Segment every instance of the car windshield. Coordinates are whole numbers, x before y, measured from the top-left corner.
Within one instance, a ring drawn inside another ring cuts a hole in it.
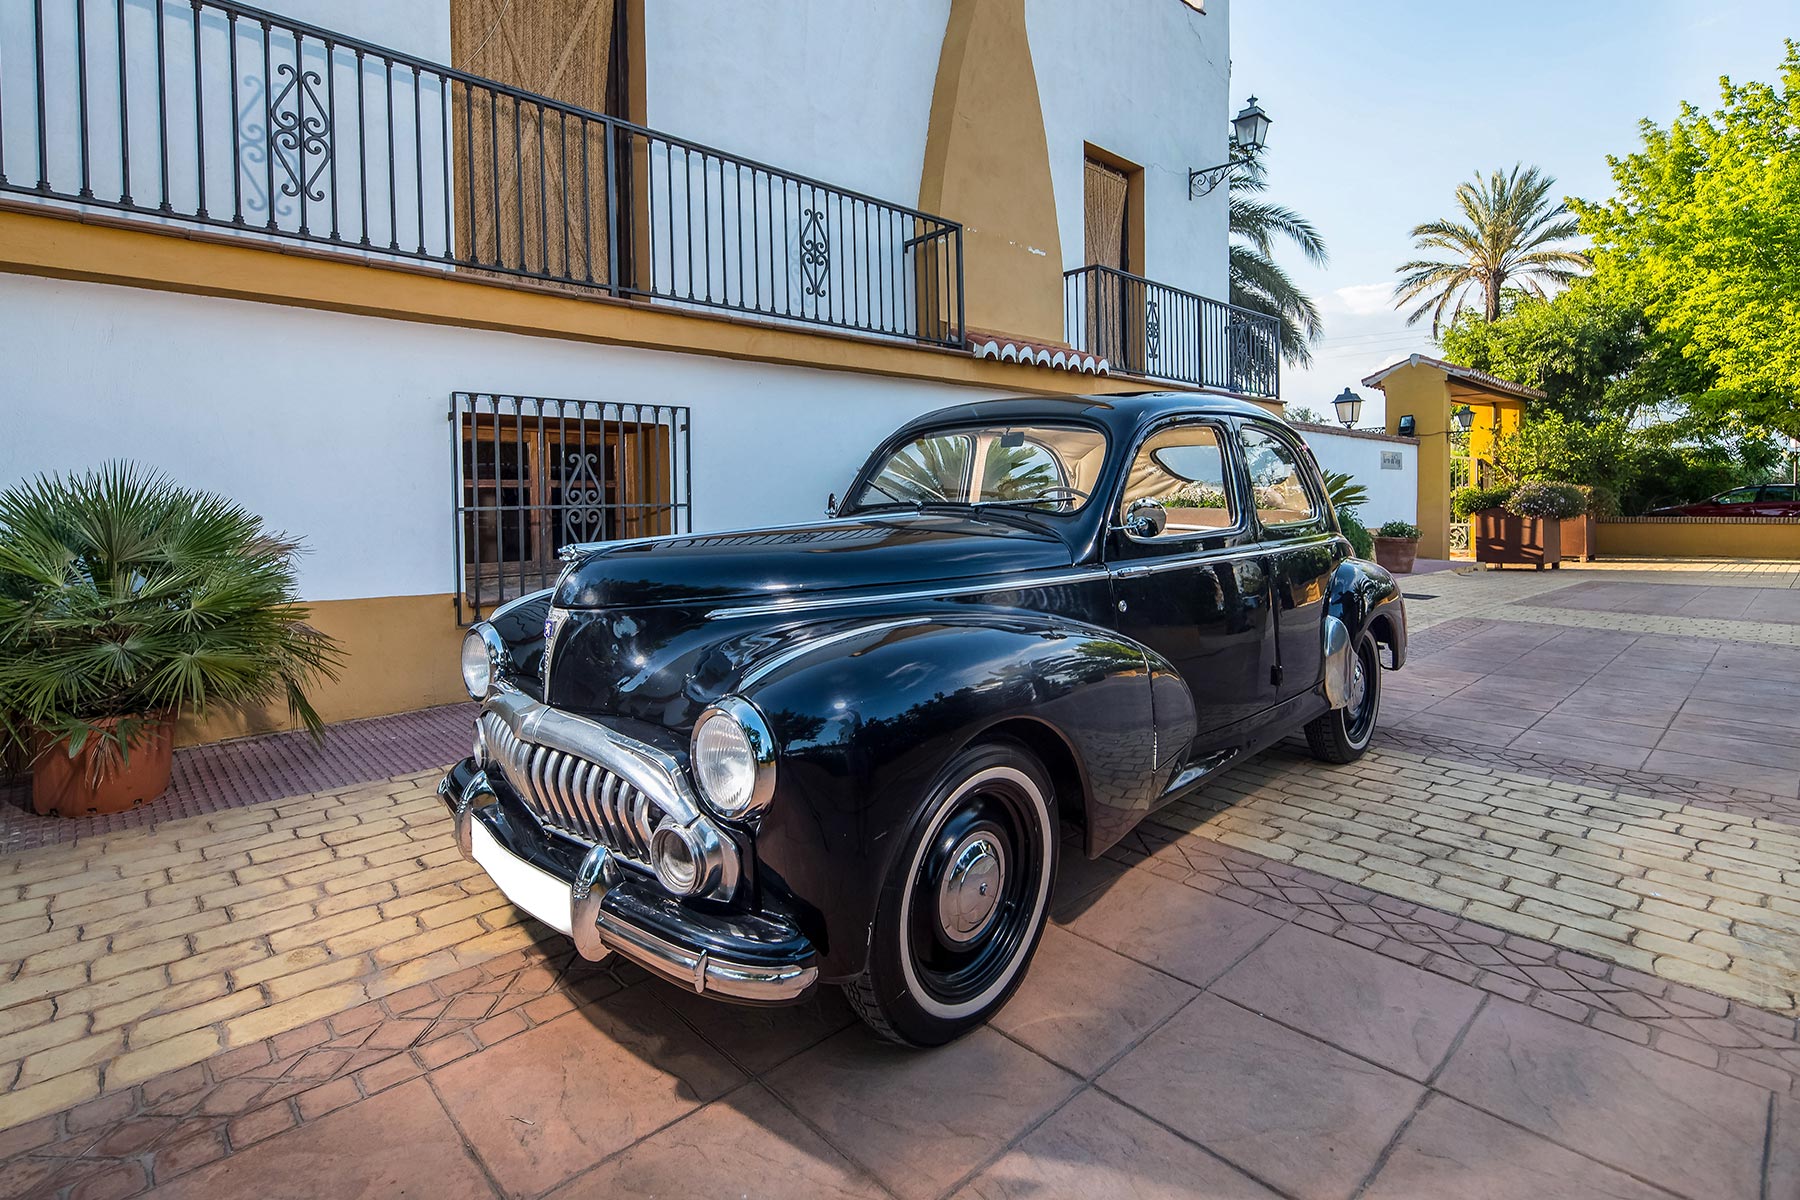
[[[856,508],[940,505],[1003,505],[1053,512],[1074,512],[1084,507],[1100,476],[1106,448],[1106,437],[1095,429],[1071,426],[996,425],[948,429],[927,433],[893,452],[852,500]]]

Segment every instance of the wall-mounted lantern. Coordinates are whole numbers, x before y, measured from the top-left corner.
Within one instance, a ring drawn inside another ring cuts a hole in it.
[[[1453,410],[1451,418],[1454,429],[1459,433],[1467,434],[1472,427],[1474,416],[1472,408],[1466,404]]]
[[[1360,416],[1363,400],[1357,393],[1346,387],[1343,392],[1334,399],[1334,406],[1338,420],[1347,429],[1354,427]]]
[[[1268,129],[1272,120],[1258,105],[1255,96],[1251,96],[1247,104],[1231,122],[1232,130],[1230,137],[1228,159],[1225,163],[1202,169],[1190,169],[1188,173],[1190,199],[1196,199],[1208,194],[1227,179],[1233,169],[1242,163],[1252,161],[1265,146]]]

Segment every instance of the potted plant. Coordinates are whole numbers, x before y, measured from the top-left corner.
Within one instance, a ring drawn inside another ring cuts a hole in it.
[[[1576,485],[1575,490],[1582,494],[1584,502],[1582,511],[1563,520],[1559,536],[1564,557],[1589,562],[1596,558],[1597,519],[1619,516],[1620,510],[1617,494],[1603,485]]]
[[[1528,564],[1537,569],[1560,566],[1562,521],[1583,511],[1586,498],[1572,485],[1544,482],[1527,482],[1514,487],[1502,506],[1484,508],[1474,512],[1474,542],[1477,561],[1491,565]]]
[[[0,732],[11,755],[31,765],[33,805],[39,813],[69,815],[117,811],[154,799],[169,783],[174,721],[222,706],[249,707],[285,699],[293,716],[318,737],[321,723],[304,690],[318,677],[333,678],[342,655],[335,643],[306,624],[307,610],[296,604],[295,542],[265,530],[260,519],[224,497],[185,489],[130,464],[114,463],[78,477],[44,476],[0,492]]]
[[[1380,526],[1375,532],[1373,537],[1375,558],[1378,564],[1393,574],[1409,574],[1413,571],[1420,534],[1419,528],[1411,523],[1403,521],[1389,521]]]

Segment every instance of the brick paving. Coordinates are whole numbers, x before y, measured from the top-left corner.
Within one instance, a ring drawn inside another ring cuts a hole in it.
[[[1785,797],[1724,783],[1404,730],[1406,714],[1361,763],[1330,769],[1280,747],[1149,822],[1097,864],[1066,855],[1051,927],[1024,988],[988,1029],[923,1055],[875,1043],[831,993],[795,1009],[739,1009],[692,998],[625,965],[580,963],[563,939],[518,916],[455,851],[426,772],[88,835],[0,858],[0,1195],[73,1197],[334,1195],[559,1196],[637,1193],[1003,1197],[1078,1194],[1395,1197],[1462,1195],[1768,1197],[1800,1195],[1800,829]],[[1508,611],[1592,612],[1553,601],[1584,577],[1570,572],[1434,576],[1414,612],[1414,666],[1427,681],[1462,656],[1498,672],[1535,652],[1541,627]],[[1784,575],[1724,564],[1683,578],[1764,588]],[[1767,644],[1715,639],[1701,675],[1724,653]],[[1644,655],[1677,645],[1631,630]],[[1593,636],[1574,615],[1548,636]]]

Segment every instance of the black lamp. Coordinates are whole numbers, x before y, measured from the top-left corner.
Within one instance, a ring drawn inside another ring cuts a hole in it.
[[[1363,399],[1347,386],[1342,393],[1335,398],[1334,405],[1338,420],[1348,429],[1353,427],[1360,417]]]
[[[1474,415],[1471,407],[1467,405],[1462,405],[1452,411],[1451,418],[1454,427],[1458,433],[1468,433],[1472,427]]]
[[[1251,160],[1264,148],[1271,119],[1258,105],[1255,97],[1251,96],[1247,104],[1232,121],[1228,161],[1205,169],[1190,169],[1188,173],[1190,199],[1196,199],[1208,194],[1228,178],[1233,168],[1243,162]]]

